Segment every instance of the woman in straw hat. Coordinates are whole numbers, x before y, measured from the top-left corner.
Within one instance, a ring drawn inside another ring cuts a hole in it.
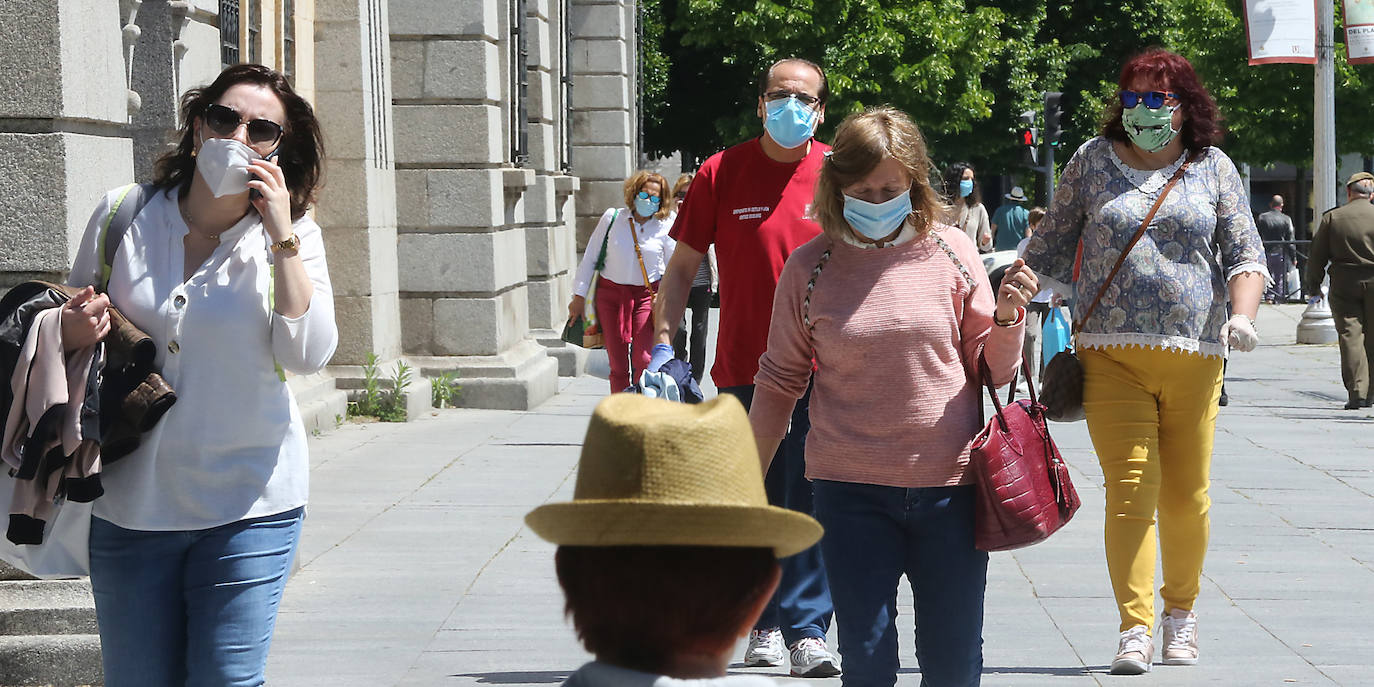
[[[526,524],[541,537],[559,545],[555,557],[556,569],[577,634],[596,660],[575,672],[564,685],[646,687],[672,685],[661,678],[691,679],[699,687],[771,687],[773,681],[753,675],[725,677],[735,643],[748,634],[781,577],[776,559],[810,548],[821,536],[821,527],[807,515],[768,505],[747,416],[736,398],[726,395],[700,405],[678,404],[631,394],[616,394],[597,405],[582,448],[573,502],[542,505],[527,515]]]
[[[790,410],[814,374],[805,475],[814,482],[815,515],[829,533],[820,544],[832,585],[845,685],[892,685],[899,665],[895,624],[897,582],[905,573],[914,589],[918,655],[924,685],[977,685],[982,665],[981,636],[987,555],[975,549],[969,444],[980,428],[979,356],[984,354],[996,385],[1008,382],[1019,365],[1026,305],[1037,289],[1036,276],[1019,260],[1010,266],[996,292],[988,282],[972,240],[957,228],[940,223],[941,201],[929,184],[930,165],[920,132],[905,113],[884,106],[848,117],[838,128],[831,155],[822,166],[812,210],[825,233],[795,251],[784,267],[775,298],[767,350],[761,358],[751,416],[761,456],[770,456],[786,430]]]

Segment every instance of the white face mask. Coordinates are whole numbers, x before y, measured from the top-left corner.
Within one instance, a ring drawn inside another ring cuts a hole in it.
[[[223,138],[210,138],[203,141],[197,156],[196,168],[215,197],[239,194],[248,190],[248,183],[252,176],[248,169],[250,161],[261,157],[255,150],[236,140]]]

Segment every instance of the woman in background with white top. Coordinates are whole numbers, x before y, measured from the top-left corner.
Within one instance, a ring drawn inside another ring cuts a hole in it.
[[[210,86],[190,90],[182,99],[183,122],[176,146],[157,162],[149,200],[121,238],[110,268],[107,294],[87,300],[80,317],[63,317],[65,344],[88,345],[107,333],[108,305],[115,306],[158,344],[157,364],[179,398],[134,452],[103,468],[104,495],[96,501],[90,536],[90,563],[106,686],[166,687],[185,685],[261,685],[278,606],[300,535],[308,486],[307,435],[296,403],[278,367],[300,374],[316,373],[330,360],[338,339],[321,229],[305,212],[313,202],[323,156],[321,134],[312,109],[276,70],[246,63],[225,69]],[[101,282],[100,230],[122,190],[114,190],[100,202],[87,227],[69,282],[90,287]]]
[[[594,301],[595,312],[603,333],[610,369],[610,387],[612,394],[626,390],[649,363],[653,342],[652,300],[676,242],[670,238],[672,203],[663,201],[669,188],[665,178],[655,172],[639,171],[626,180],[624,187],[625,207],[607,209],[590,237],[574,282],[574,296],[569,305],[569,322],[583,315],[586,307],[585,298],[592,285],[593,275],[599,270]]]

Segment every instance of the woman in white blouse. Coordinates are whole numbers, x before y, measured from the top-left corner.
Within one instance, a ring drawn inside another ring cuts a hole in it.
[[[594,308],[603,333],[610,368],[610,388],[612,393],[626,390],[649,362],[653,344],[652,307],[659,281],[676,244],[668,235],[672,225],[671,204],[662,199],[668,188],[665,178],[656,173],[641,170],[626,180],[624,187],[625,207],[607,209],[590,237],[576,276],[573,297],[569,305],[569,322],[583,315],[586,307],[585,299],[596,274]]]
[[[323,368],[338,343],[333,304],[320,227],[305,213],[313,200],[323,157],[321,134],[312,109],[277,72],[255,64],[227,68],[210,86],[189,91],[180,103],[184,118],[177,147],[158,160],[149,201],[122,237],[111,265],[107,292],[80,307],[84,317],[64,317],[64,333],[71,347],[97,340],[108,331],[106,307],[112,304],[158,343],[158,365],[179,399],[132,453],[103,469],[104,495],[96,501],[90,539],[91,572],[107,686],[155,687],[194,684],[261,684],[277,609],[297,545],[307,497],[308,467],[305,429],[282,370],[308,375]],[[69,282],[88,286],[100,283],[103,262],[98,245],[102,224],[121,193],[116,189],[98,203],[82,242]]]

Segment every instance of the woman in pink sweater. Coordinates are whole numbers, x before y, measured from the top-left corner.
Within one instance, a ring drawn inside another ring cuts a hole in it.
[[[760,360],[751,420],[763,461],[768,461],[785,432],[792,407],[813,380],[805,475],[814,482],[815,514],[827,531],[821,543],[835,606],[845,685],[893,685],[899,665],[895,624],[897,582],[905,573],[914,588],[918,657],[925,686],[977,685],[982,665],[981,636],[987,555],[974,548],[972,475],[968,468],[970,442],[979,429],[980,386],[976,376],[978,355],[984,354],[997,384],[1009,382],[1020,362],[1025,306],[1038,288],[1036,276],[1018,259],[994,294],[971,239],[955,228],[938,222],[944,211],[928,180],[931,167],[920,131],[904,113],[884,106],[848,117],[838,128],[832,155],[822,165],[812,212],[825,233],[794,251],[784,267],[776,293],[767,350]]]

